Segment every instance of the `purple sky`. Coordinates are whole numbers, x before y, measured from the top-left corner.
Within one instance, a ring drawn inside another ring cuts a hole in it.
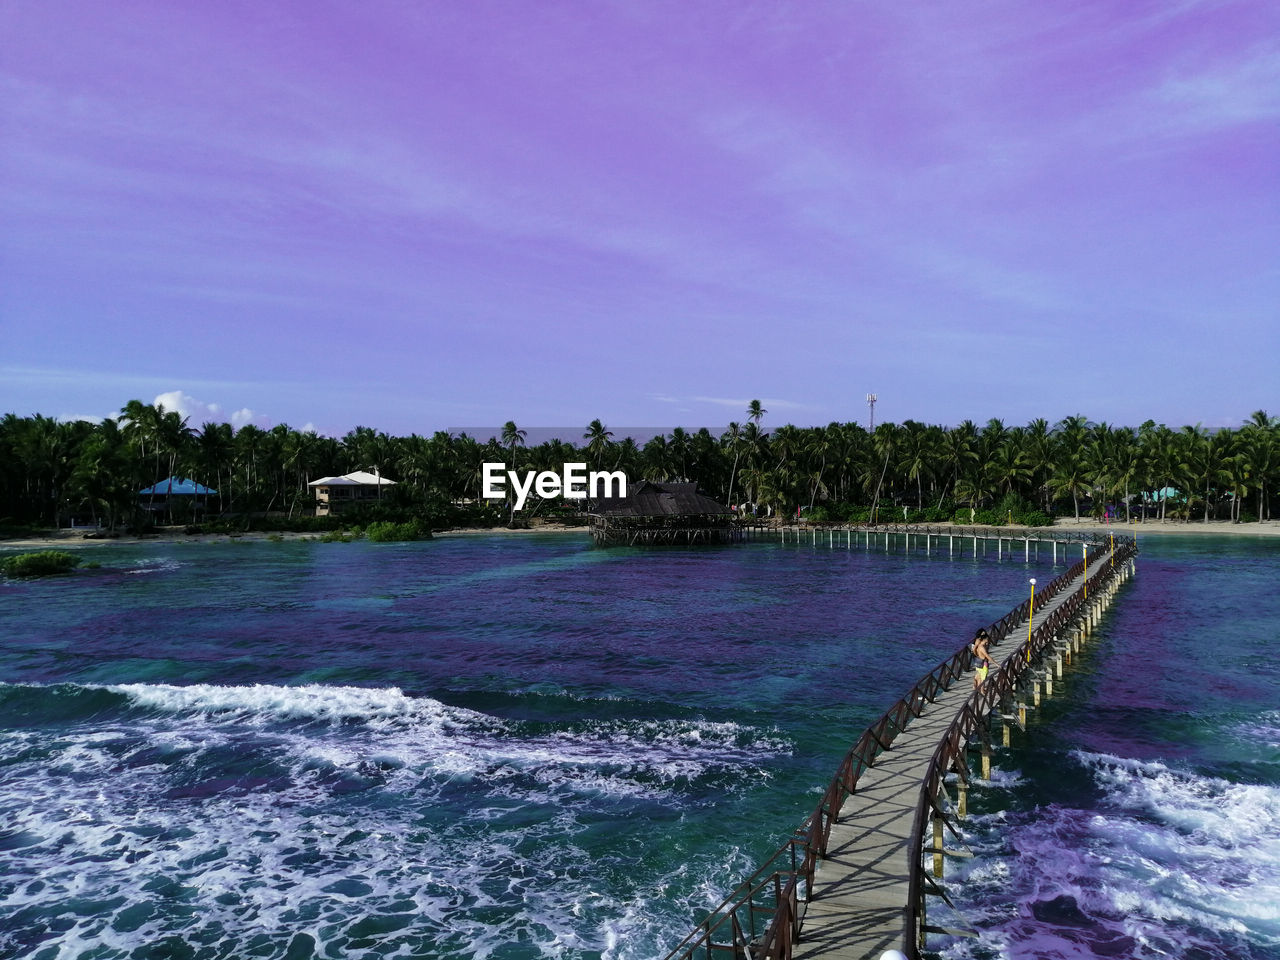
[[[764,426],[866,419],[865,393],[878,392],[877,421],[1052,420],[1076,413],[1115,424],[1236,425],[1257,407],[1280,414],[1280,21],[1275,0],[1179,2],[721,2],[199,3],[12,0],[0,9],[0,412],[103,417],[130,400],[161,397],[193,418],[313,427],[337,435],[360,423],[400,434],[479,424],[725,425],[759,397],[769,411]]]

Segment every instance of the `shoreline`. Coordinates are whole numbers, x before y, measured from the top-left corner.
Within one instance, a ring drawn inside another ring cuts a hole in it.
[[[0,551],[13,548],[26,550],[117,545],[136,546],[150,544],[201,543],[320,540],[323,533],[291,531],[251,531],[235,534],[186,534],[180,531],[163,531],[141,536],[122,534],[116,537],[86,538],[86,528],[69,528],[39,536],[8,539],[0,539]],[[589,535],[589,527],[557,524],[547,524],[527,529],[489,528],[459,528],[432,532],[433,540],[459,536],[508,534],[517,535],[578,532]]]
[[[1056,519],[1053,528],[1099,532],[1123,533],[1140,536],[1149,534],[1162,535],[1190,534],[1195,535],[1216,535],[1250,537],[1267,537],[1280,536],[1280,521],[1275,520],[1247,523],[1234,523],[1230,521],[1195,521],[1151,520],[1127,523],[1120,521],[1108,524],[1095,520]]]
[[[141,536],[123,535],[115,538],[85,539],[85,528],[73,528],[35,537],[0,539],[0,549],[48,549],[54,547],[121,545],[135,546],[150,543],[190,543],[278,541],[319,540],[320,534],[304,532],[251,531],[240,534],[188,534],[168,531]],[[1167,521],[1151,520],[1126,524],[1122,522],[1108,524],[1094,520],[1057,519],[1052,527],[1029,527],[1014,525],[1001,528],[1018,537],[1025,531],[1049,531],[1054,529],[1135,535],[1140,538],[1147,535],[1214,535],[1251,538],[1280,537],[1280,520],[1237,524],[1227,521]],[[492,535],[530,535],[572,533],[589,534],[589,527],[558,524],[544,524],[528,528],[510,529],[505,527],[483,528],[458,528],[433,532],[433,538],[441,538]],[[952,528],[959,534],[969,529],[966,525],[947,524]]]

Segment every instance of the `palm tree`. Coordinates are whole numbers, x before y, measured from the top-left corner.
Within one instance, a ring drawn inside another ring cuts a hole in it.
[[[668,449],[671,460],[676,466],[677,471],[676,475],[681,480],[688,480],[688,461],[690,450],[690,441],[688,435],[682,427],[675,427],[670,434],[668,441]]]
[[[673,472],[667,439],[665,434],[659,434],[647,441],[641,452],[641,474],[644,480],[659,481],[669,479]]]
[[[912,420],[906,420],[902,426],[902,434],[899,449],[900,460],[898,465],[906,481],[915,480],[917,488],[917,509],[924,509],[922,486],[923,477],[928,474],[933,457],[933,448],[930,434],[925,425]]]
[[[949,467],[950,478],[943,486],[939,499],[940,506],[948,487],[954,488],[961,479],[969,477],[979,462],[979,455],[976,447],[978,435],[976,426],[970,420],[965,420],[958,426],[945,432],[939,447],[941,462]]]
[[[733,461],[728,488],[727,500],[732,509],[733,501],[733,492],[741,450],[741,428],[739,422],[730,422],[728,429],[721,439],[722,444],[728,446],[733,452]]]
[[[586,451],[592,459],[595,469],[599,470],[604,457],[611,445],[612,434],[599,419],[595,419],[587,426],[587,432],[583,434],[583,439],[587,440]]]
[[[219,513],[224,511],[231,495],[228,488],[232,477],[233,429],[230,424],[223,422],[205,422],[196,438],[197,460],[206,483],[211,476],[217,488],[219,503]],[[222,478],[225,469],[227,479]]]
[[[1253,487],[1258,491],[1257,508],[1257,518],[1259,522],[1269,519],[1267,499],[1267,489],[1268,479],[1277,469],[1277,451],[1280,446],[1276,427],[1265,427],[1254,421],[1242,430],[1242,452],[1248,462],[1248,471]],[[1266,416],[1261,410],[1255,416]]]
[[[1079,447],[1065,444],[1059,448],[1059,453],[1049,482],[1051,490],[1057,495],[1069,495],[1073,498],[1075,520],[1079,521],[1079,497],[1081,493],[1088,493],[1091,489],[1090,477],[1092,472],[1085,450]]]
[[[826,490],[823,480],[828,458],[833,448],[832,436],[828,428],[814,427],[809,432],[808,437],[802,448],[811,465],[815,458],[818,462],[818,469],[809,471],[811,477],[808,507],[812,509],[819,490]]]
[[[1006,494],[1012,493],[1032,478],[1034,471],[1020,447],[1015,434],[1011,434],[1006,442],[996,449],[985,465],[985,472],[994,488]]]
[[[1126,522],[1131,521],[1130,485],[1140,478],[1141,464],[1136,436],[1129,428],[1118,428],[1110,431],[1100,450],[1101,474],[1105,487],[1109,493],[1122,493],[1126,514]]]
[[[510,469],[515,470],[516,466],[515,452],[517,447],[524,447],[528,431],[518,428],[514,421],[509,420],[503,425],[501,440],[503,446],[508,449]]]
[[[115,420],[109,417],[96,426],[91,434],[79,447],[74,468],[69,483],[69,490],[78,500],[77,506],[88,505],[94,524],[100,524],[105,518],[109,530],[115,530],[121,519],[136,506],[136,495],[128,450]]]
[[[871,481],[875,481],[870,518],[873,525],[876,521],[879,503],[890,463],[896,454],[900,431],[899,427],[893,423],[885,422],[877,426],[872,436],[872,447],[875,452],[877,460],[867,472],[865,480],[869,490]],[[890,476],[890,490],[894,487]]]

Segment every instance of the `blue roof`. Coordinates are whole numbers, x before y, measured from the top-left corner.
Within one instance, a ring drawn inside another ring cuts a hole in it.
[[[187,478],[175,477],[170,477],[140,491],[139,496],[154,495],[217,495],[216,491]]]

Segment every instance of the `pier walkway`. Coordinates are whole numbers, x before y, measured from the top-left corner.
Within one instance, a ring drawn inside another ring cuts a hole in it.
[[[1001,723],[1003,744],[1009,744],[1009,725],[1025,726],[1026,711],[1035,708],[1083,643],[1120,584],[1135,572],[1136,542],[1121,535],[1112,544],[1089,552],[1079,563],[988,628],[995,665],[980,692],[972,689],[971,652],[967,645],[924,677],[853,744],[817,809],[789,841],[669,955],[669,960],[712,958],[799,960],[876,960],[893,948],[912,958],[920,957],[926,934],[976,935],[974,931],[939,930],[926,924],[926,895],[946,896],[938,881],[943,869],[945,833],[960,837],[955,821],[965,815],[970,748],[980,749],[983,779],[989,778],[993,724]],[[947,792],[950,777],[958,795],[953,804]]]

